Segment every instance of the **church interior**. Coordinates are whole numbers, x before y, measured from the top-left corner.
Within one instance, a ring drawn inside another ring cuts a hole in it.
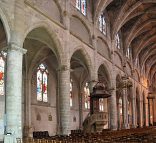
[[[149,143],[156,142],[156,47],[156,0],[0,0],[0,143],[93,143],[134,142],[144,142]]]

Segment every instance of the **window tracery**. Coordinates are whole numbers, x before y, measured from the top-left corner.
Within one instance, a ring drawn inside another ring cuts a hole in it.
[[[90,109],[90,92],[88,83],[86,83],[84,88],[84,92],[85,104],[85,109]]]
[[[46,66],[45,66],[43,63],[39,65],[37,69],[37,101],[48,102],[47,92],[48,82],[48,71]]]
[[[5,67],[6,57],[7,53],[3,51],[1,51],[0,54],[0,96],[4,96],[5,94],[5,89],[4,91],[5,86],[5,82],[4,84],[5,80],[4,78],[5,76]]]
[[[130,48],[128,48],[126,53],[126,57],[129,58],[130,58]]]
[[[74,106],[73,105],[73,98],[72,94],[73,90],[73,83],[71,78],[70,83],[70,107]]]
[[[103,104],[104,100],[103,99],[99,99],[99,109],[100,111],[104,111],[104,102]]]
[[[86,16],[86,0],[76,0],[76,7],[82,14]]]
[[[120,96],[119,101],[119,110],[121,116],[122,114],[122,98]]]
[[[115,44],[116,48],[120,49],[121,47],[119,34],[116,34],[115,39]]]
[[[106,34],[106,23],[105,19],[104,14],[101,14],[99,18],[99,29],[105,36]]]

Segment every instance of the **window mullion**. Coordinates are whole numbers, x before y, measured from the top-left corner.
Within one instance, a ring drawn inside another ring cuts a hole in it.
[[[42,102],[43,100],[43,76],[44,72],[42,72]]]

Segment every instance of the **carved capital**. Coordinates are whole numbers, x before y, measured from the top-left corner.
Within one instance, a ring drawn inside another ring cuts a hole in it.
[[[11,50],[17,51],[23,54],[24,54],[28,51],[26,49],[20,48],[17,44],[13,43],[10,43],[7,48],[8,51],[13,51]]]

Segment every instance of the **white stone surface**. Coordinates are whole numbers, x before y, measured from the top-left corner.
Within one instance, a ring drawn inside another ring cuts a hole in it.
[[[17,45],[13,44],[8,47],[7,64],[7,69],[6,88],[6,132],[9,133],[16,138],[22,138],[22,99],[22,60],[23,54],[25,51],[25,50],[18,47]],[[6,141],[5,143],[7,143]]]

